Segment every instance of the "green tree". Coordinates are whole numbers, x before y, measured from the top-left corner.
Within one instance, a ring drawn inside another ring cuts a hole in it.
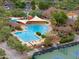
[[[33,10],[28,14],[34,17],[35,16],[41,17],[42,15],[41,11],[39,10]]]
[[[68,19],[67,15],[63,12],[56,12],[52,14],[52,17],[56,20],[57,24],[64,24],[67,20]]]
[[[12,16],[11,11],[9,10],[4,10],[6,9],[2,6],[0,6],[0,17],[7,17]]]
[[[50,4],[46,2],[39,2],[39,7],[38,5],[39,9],[44,10],[49,8],[50,6]]]
[[[5,26],[1,28],[0,33],[0,42],[6,41],[8,38],[10,34],[11,30],[12,29],[8,26]]]
[[[36,7],[35,6],[35,1],[33,1],[35,0],[31,1],[32,8],[34,11]]]
[[[21,1],[17,2],[15,3],[17,4],[15,4],[17,8],[25,8],[25,4],[26,6],[25,2],[19,2]]]
[[[0,6],[0,17],[4,17],[5,15],[6,10],[2,7],[4,6]]]
[[[2,33],[0,33],[0,42],[4,42],[5,40],[4,34]]]
[[[11,0],[15,5],[16,8],[24,8],[26,5],[25,0]]]
[[[65,43],[73,41],[75,36],[74,37],[74,33],[70,32],[72,33],[67,34],[69,35],[65,35],[63,36],[62,34],[62,37],[60,41],[60,43]]]
[[[5,16],[4,18],[0,18],[0,42],[7,40],[8,36],[9,36],[11,31],[12,31],[12,28],[8,26],[8,19],[5,19]]]
[[[16,43],[16,50],[22,53],[25,51],[27,51],[27,46],[25,45],[20,44],[22,43]]]
[[[77,9],[75,8],[79,5],[79,1],[77,0],[56,0],[55,3],[53,1],[53,6],[57,8],[58,8],[70,11],[71,9],[71,11]]]
[[[47,46],[51,46],[52,44],[52,37],[51,36],[47,36],[44,42],[46,45]]]
[[[5,56],[6,55],[4,50],[0,48],[0,57],[3,56]]]
[[[50,21],[52,25],[52,26],[57,24],[56,20],[53,18],[52,17]]]
[[[73,26],[73,29],[77,31],[79,30],[79,17],[78,17]]]
[[[0,0],[0,6],[2,6],[5,0]]]
[[[0,49],[0,59],[8,59],[6,56],[5,52],[1,47]]]
[[[8,26],[8,19],[5,17],[0,17],[0,29],[5,26]]]
[[[29,48],[25,45],[24,45],[14,37],[12,36],[11,35],[8,39],[8,43],[7,41],[8,46],[17,50],[17,51],[22,53],[26,51],[30,51],[32,49]]]
[[[41,36],[41,33],[40,32],[36,32],[36,35]]]
[[[7,43],[10,48],[15,48],[15,45],[14,43],[15,41],[18,42],[15,40],[16,38],[12,36],[9,36]]]
[[[6,10],[5,15],[4,16],[8,18],[8,17],[12,16],[12,14],[10,10]]]
[[[17,17],[26,16],[26,15],[23,11],[22,9],[16,8],[18,9],[11,10],[12,16],[13,16]]]
[[[27,58],[30,59],[32,59],[32,57]]]

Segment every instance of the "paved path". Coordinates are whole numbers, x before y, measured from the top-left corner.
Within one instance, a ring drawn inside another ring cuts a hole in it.
[[[73,41],[79,41],[79,35],[75,35],[75,40]]]
[[[9,59],[28,59],[27,56],[27,54],[25,54],[23,55],[17,52],[13,49],[11,49],[7,46],[6,42],[4,43],[0,43],[0,48],[4,49]]]

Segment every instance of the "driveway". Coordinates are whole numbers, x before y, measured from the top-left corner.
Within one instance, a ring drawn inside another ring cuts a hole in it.
[[[0,43],[0,48],[4,49],[6,54],[7,54],[8,58],[11,59],[28,59],[27,56],[27,54],[21,54],[16,51],[15,50],[8,47],[6,42],[2,43]]]

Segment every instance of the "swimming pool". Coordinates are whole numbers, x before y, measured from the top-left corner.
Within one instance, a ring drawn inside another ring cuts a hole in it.
[[[48,25],[42,24],[44,25],[38,24],[29,24],[25,26],[25,30],[27,31],[20,32],[16,32],[15,35],[21,39],[22,41],[26,42],[30,42],[35,40],[39,40],[40,38],[35,35],[36,32],[40,32],[41,34],[45,34],[48,30]]]
[[[77,45],[75,45],[70,47],[58,49],[51,52],[50,52],[43,54],[35,56],[35,59],[79,59],[79,44]]]
[[[19,18],[12,17],[10,21],[9,19],[9,22],[17,22],[17,21]]]

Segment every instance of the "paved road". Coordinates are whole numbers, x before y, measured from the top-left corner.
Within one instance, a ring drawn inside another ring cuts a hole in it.
[[[1,43],[0,46],[0,48],[4,49],[9,59],[28,59],[26,54],[23,55],[19,53],[14,50],[9,48],[6,43],[5,41],[5,43]]]

